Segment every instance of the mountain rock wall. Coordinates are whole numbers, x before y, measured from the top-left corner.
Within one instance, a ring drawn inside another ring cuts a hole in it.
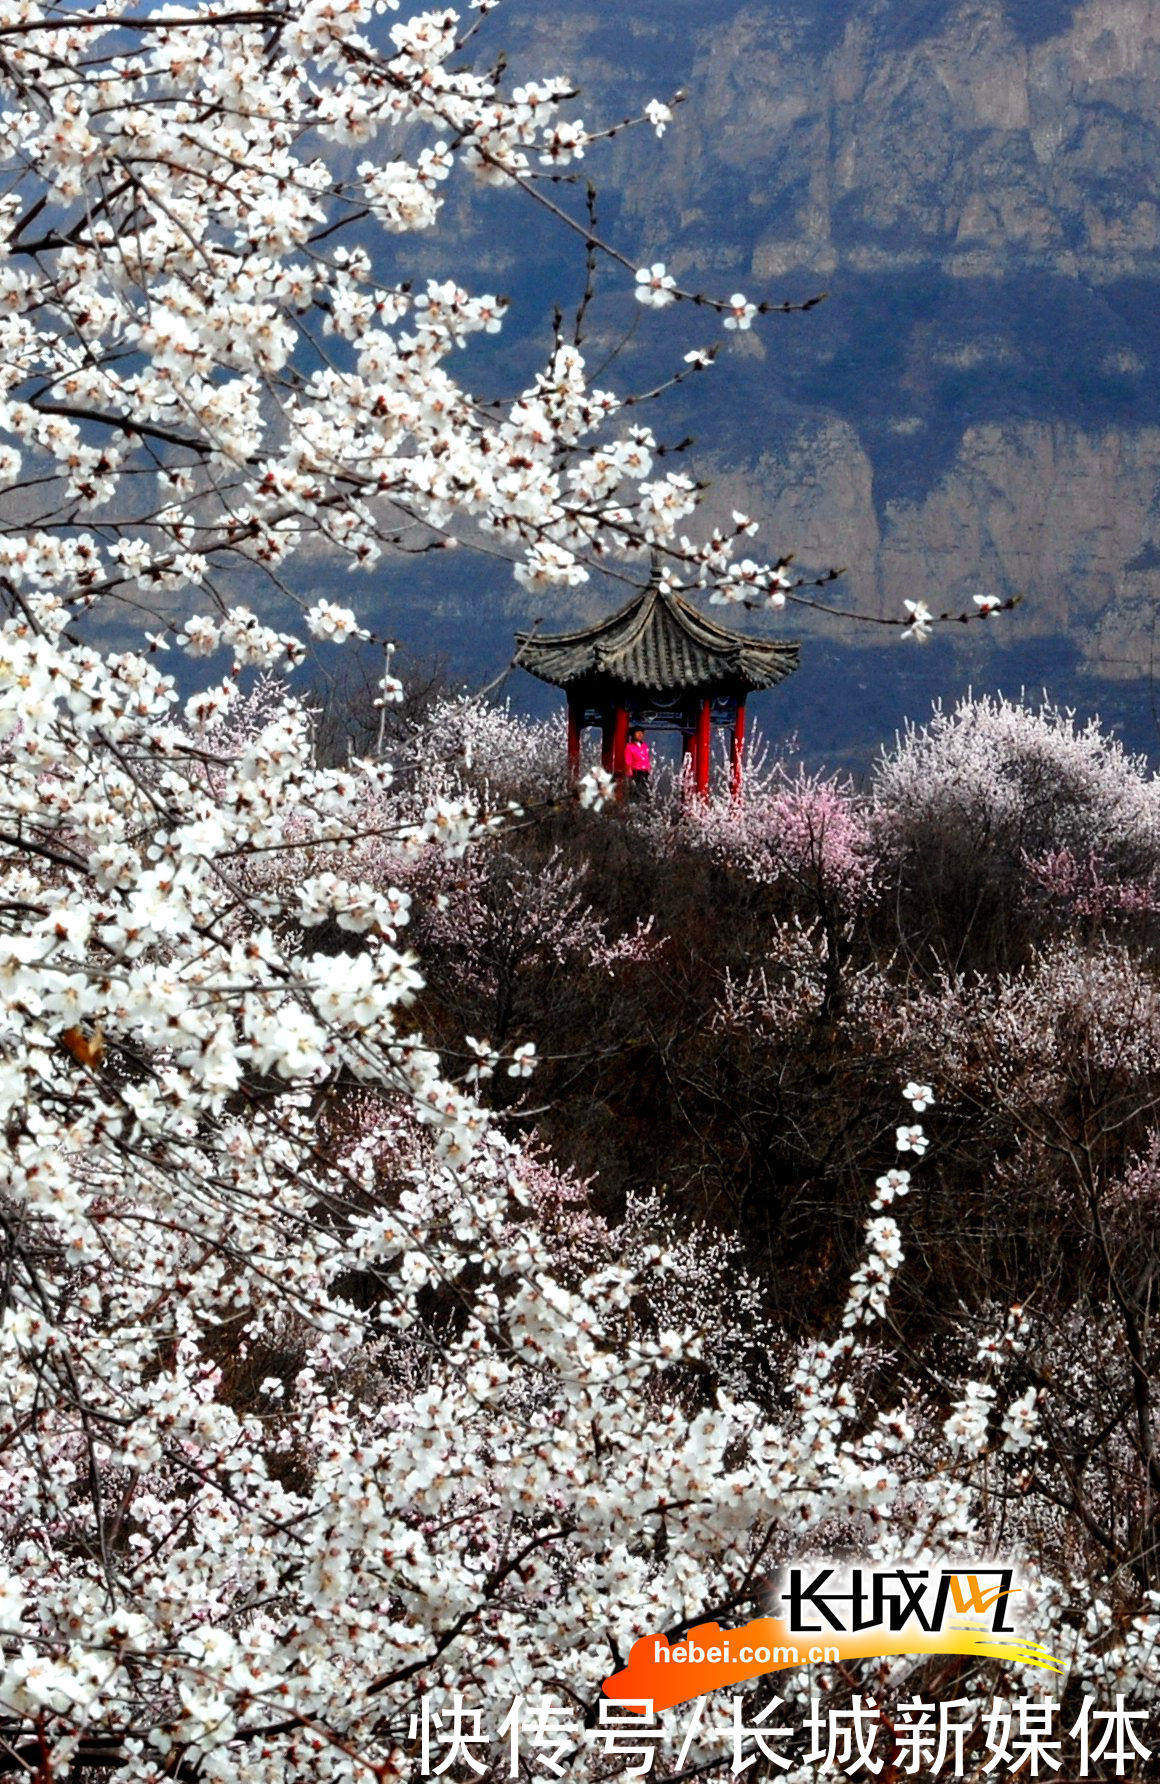
[[[981,591],[1025,594],[1022,627],[1074,634],[1089,667],[1116,676],[1148,670],[1160,573],[1160,192],[1160,0],[967,0],[950,5],[898,0],[772,0],[719,6],[711,23],[698,5],[642,0],[627,23],[621,9],[597,4],[571,15],[561,43],[580,79],[604,90],[618,61],[634,82],[686,84],[691,96],[655,158],[623,151],[618,234],[704,287],[778,298],[829,288],[829,302],[810,316],[774,321],[757,340],[734,340],[716,372],[717,432],[698,468],[716,472],[712,510],[747,501],[776,545],[810,566],[848,565],[846,598],[865,612],[898,612],[908,596],[953,608]]]

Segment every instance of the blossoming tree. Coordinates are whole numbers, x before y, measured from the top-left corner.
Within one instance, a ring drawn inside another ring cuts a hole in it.
[[[637,1634],[753,1602],[772,1560],[833,1538],[918,1554],[973,1536],[971,1470],[1034,1422],[973,1387],[922,1468],[899,1460],[913,1433],[906,1411],[857,1413],[858,1349],[902,1254],[881,1194],[840,1334],[790,1362],[781,1411],[695,1375],[708,1333],[662,1323],[663,1242],[575,1268],[545,1226],[529,1160],[408,1025],[419,965],[406,947],[407,891],[348,870],[376,835],[403,858],[432,844],[460,852],[496,820],[469,797],[401,801],[382,759],[319,769],[307,711],[289,693],[231,729],[240,668],[297,664],[306,645],[236,597],[264,576],[325,640],[363,632],[352,609],[295,594],[294,561],[322,544],[355,563],[457,537],[503,554],[528,586],[564,585],[656,546],[708,590],[785,599],[786,560],[731,577],[735,538],[687,539],[692,481],[654,468],[653,434],[621,423],[617,396],[590,386],[579,347],[561,336],[535,384],[501,408],[478,403],[449,369],[464,340],[499,328],[504,305],[451,279],[418,289],[385,273],[384,238],[428,228],[459,171],[562,210],[541,179],[578,159],[602,134],[563,114],[563,78],[515,86],[469,60],[470,28],[450,11],[383,19],[359,0],[117,13],[10,0],[0,20],[4,155],[0,703],[0,1118],[4,1119],[0,1572],[0,1764],[47,1779],[72,1766],[126,1780],[391,1776],[430,1739],[422,1698],[457,1691],[481,1705],[489,1733],[517,1695],[545,1715],[548,1696],[591,1721],[601,1681]],[[153,643],[230,662],[184,701],[150,656],[93,644],[112,600],[155,612]],[[1108,1655],[1077,1640],[1081,1666],[1139,1686],[1152,1631],[1145,1625]],[[625,267],[645,303],[660,309],[681,296],[665,269]],[[531,1070],[528,1045],[507,1057],[477,1049],[472,1075]],[[1070,1628],[1064,1591],[1043,1599],[1042,1640]],[[710,304],[739,329],[759,310],[738,292]],[[592,1751],[566,1739],[558,1771],[589,1776]],[[480,1770],[466,1736],[450,1760]]]

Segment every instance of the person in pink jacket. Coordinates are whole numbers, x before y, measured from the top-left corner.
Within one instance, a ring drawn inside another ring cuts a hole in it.
[[[625,769],[629,779],[630,789],[634,797],[649,797],[651,754],[642,729],[634,728],[625,747]]]

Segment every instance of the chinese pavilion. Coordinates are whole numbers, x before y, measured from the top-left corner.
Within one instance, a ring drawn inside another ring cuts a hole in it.
[[[731,785],[739,789],[747,694],[779,683],[798,666],[798,643],[752,638],[716,623],[655,579],[621,609],[590,627],[555,635],[517,634],[515,663],[545,682],[564,688],[568,698],[568,765],[574,778],[579,770],[581,732],[587,726],[601,727],[603,765],[623,784],[625,748],[631,727],[678,730],[683,736],[685,758],[692,757],[691,780],[698,793],[707,794],[710,776],[712,728],[730,729]]]

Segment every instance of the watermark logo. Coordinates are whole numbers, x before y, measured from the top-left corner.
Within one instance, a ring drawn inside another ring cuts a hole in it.
[[[841,1571],[831,1566],[790,1568],[780,1598],[787,1608],[786,1623],[793,1634],[814,1634],[829,1630],[848,1635],[880,1627],[896,1633],[913,1627],[927,1634],[948,1628],[951,1613],[981,1617],[991,1612],[988,1626],[993,1634],[1014,1634],[1012,1594],[1019,1592],[1012,1567],[868,1570],[858,1567]]]
[[[1062,1666],[1045,1648],[1017,1632],[1014,1596],[1021,1591],[1011,1566],[870,1569],[818,1564],[787,1569],[779,1595],[784,1615],[754,1619],[739,1629],[724,1630],[715,1622],[695,1626],[676,1642],[661,1632],[634,1642],[627,1666],[603,1682],[604,1694],[618,1700],[649,1700],[658,1712],[715,1690],[766,1674],[804,1665],[835,1664],[848,1660],[903,1656],[946,1655],[987,1658],[1059,1672]]]

